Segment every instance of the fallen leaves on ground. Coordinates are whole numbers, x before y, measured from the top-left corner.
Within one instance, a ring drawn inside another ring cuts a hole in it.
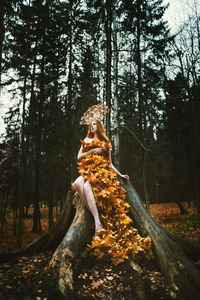
[[[22,248],[26,245],[39,238],[47,231],[48,231],[49,226],[48,221],[48,208],[40,208],[41,216],[41,223],[42,231],[37,233],[32,233],[31,231],[33,226],[33,222],[32,218],[33,214],[33,210],[31,207],[29,210],[28,217],[24,219],[23,224],[22,244],[21,245]],[[13,234],[14,229],[13,228],[13,224],[12,213],[8,212],[6,216],[6,223],[4,227],[4,235],[0,237],[0,250],[2,250],[7,253],[10,252],[14,252],[16,249],[16,235]],[[56,208],[54,208],[54,222],[56,219]]]
[[[137,281],[133,274],[128,261],[117,266],[111,263],[100,262],[90,259],[84,259],[81,265],[82,267],[79,273],[75,274],[74,273],[75,291],[81,299],[85,299],[128,300],[137,299],[136,295]],[[50,299],[49,288],[49,281],[48,264],[52,255],[51,251],[32,256],[22,256],[12,262],[6,263],[0,265],[0,299],[3,300],[13,299],[46,300]],[[146,287],[148,300],[170,300],[168,287],[161,275],[157,270],[152,268],[152,266],[142,267],[142,274]],[[29,272],[27,277],[23,275],[25,271]]]
[[[49,297],[48,290],[49,276],[47,266],[52,255],[51,251],[30,257],[23,256],[12,262],[0,264],[0,300],[14,299],[22,299],[37,300],[47,300]],[[82,299],[131,300],[136,299],[135,290],[136,279],[125,263],[120,264],[116,266],[90,260],[84,262],[79,273],[75,274],[76,291]],[[200,229],[196,220],[197,215],[194,209],[188,208],[189,213],[186,215],[181,215],[178,206],[174,203],[167,203],[163,204],[154,204],[149,206],[153,217],[169,230],[183,237],[200,241]],[[165,281],[155,265],[145,265],[142,268],[142,276],[144,280],[147,293],[147,300],[167,300],[171,299],[169,289]],[[23,237],[23,244],[30,242],[37,238],[48,229],[47,219],[48,213],[48,208],[42,208],[42,224],[43,232],[39,234],[34,234],[30,232],[32,227],[32,219],[25,220],[25,231]],[[5,230],[4,247],[1,245],[4,250],[15,251],[15,240],[12,234],[12,223],[9,219],[10,225],[9,237]],[[200,265],[200,260],[197,264]]]
[[[120,299],[129,300],[138,299],[137,296],[138,285],[137,278],[134,274],[131,268],[129,263],[126,261],[116,266],[111,263],[99,261],[98,262],[90,259],[83,262],[83,268],[79,273],[75,275],[75,290],[78,295],[81,299],[105,299],[116,300]],[[170,295],[169,288],[166,283],[160,272],[150,266],[142,268],[142,275],[147,293],[147,300],[156,300],[160,299],[165,300],[170,300]]]
[[[32,256],[22,256],[11,262],[7,263],[0,264],[0,299],[3,300],[13,299],[14,300],[23,299],[36,300],[47,300],[49,296],[48,286],[49,282],[49,275],[47,266],[52,255],[52,252],[48,251],[47,252]]]

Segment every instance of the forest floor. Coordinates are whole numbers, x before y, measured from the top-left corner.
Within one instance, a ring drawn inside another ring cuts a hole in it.
[[[88,258],[81,263],[82,268],[77,271],[74,278],[75,284],[75,291],[80,299],[131,300],[137,300],[137,282],[128,262],[123,263],[115,266],[110,262],[95,261],[94,259]],[[0,264],[0,299],[3,300],[43,300],[51,299],[49,292],[49,276],[48,265],[53,252],[49,251],[32,256],[22,256],[12,261]],[[187,214],[181,216],[178,206],[174,203],[165,203],[163,204],[152,204],[150,207],[151,214],[155,219],[169,230],[187,239],[200,243],[200,228],[194,207],[187,207]],[[170,295],[170,289],[156,266],[153,256],[151,259],[145,260],[138,262],[142,270],[142,275],[148,300],[167,300],[172,299]],[[23,237],[23,245],[24,245],[36,239],[48,229],[48,212],[46,208],[42,208],[41,211],[43,233],[37,234],[31,233],[31,229],[32,221],[30,212],[29,218],[25,220],[25,229]],[[15,239],[12,234],[11,220],[8,218],[5,228],[5,232],[0,245],[2,251],[7,252],[11,252],[15,250]]]

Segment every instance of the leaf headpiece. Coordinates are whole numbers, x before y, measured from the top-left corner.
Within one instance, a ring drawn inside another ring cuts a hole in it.
[[[107,112],[109,112],[110,109],[106,106],[101,104],[96,104],[98,105],[94,105],[88,108],[86,112],[85,112],[81,118],[80,124],[83,125],[89,125],[95,120],[102,121]]]

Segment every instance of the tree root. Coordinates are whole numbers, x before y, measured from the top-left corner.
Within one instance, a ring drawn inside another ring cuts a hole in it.
[[[73,205],[72,198],[73,200],[73,194],[70,190],[67,194],[65,202],[61,213],[56,221],[48,231],[40,238],[30,243],[23,248],[11,253],[4,253],[0,254],[0,262],[3,262],[11,260],[23,255],[30,255],[48,250],[57,249],[55,248],[59,245],[67,231],[72,221],[75,211]]]
[[[76,299],[76,295],[74,293],[74,280],[73,282],[74,271],[77,266],[79,267],[79,260],[81,255],[83,255],[87,244],[91,240],[92,222],[92,218],[90,214],[78,197],[75,198],[76,213],[73,221],[70,227],[58,248],[56,250],[49,264],[52,279],[51,282],[52,291],[51,295],[60,295],[64,299]]]
[[[144,282],[142,277],[141,272],[142,271],[140,267],[133,259],[129,259],[129,262],[135,276],[134,275],[134,280],[136,280],[137,284],[136,293],[137,291],[138,299],[141,300],[146,300],[146,296]]]
[[[173,297],[176,297],[180,299],[198,299],[200,292],[200,288],[199,284],[200,280],[200,273],[196,266],[192,262],[185,254],[182,248],[183,245],[191,245],[191,243],[183,242],[179,238],[175,238],[175,235],[169,233],[159,224],[155,222],[147,211],[144,207],[138,195],[134,189],[130,182],[124,182],[124,187],[127,193],[127,200],[131,206],[130,211],[132,216],[140,231],[144,235],[149,235],[152,241],[153,249],[154,254],[159,267],[163,275],[172,289],[171,292]],[[198,253],[198,246],[194,246],[196,250],[196,257]],[[188,247],[185,246],[186,252],[188,251]]]

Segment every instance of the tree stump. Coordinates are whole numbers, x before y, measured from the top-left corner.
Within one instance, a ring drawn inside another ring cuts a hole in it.
[[[28,254],[58,247],[54,253],[49,265],[51,276],[51,284],[50,299],[76,299],[74,292],[74,280],[73,278],[75,270],[80,267],[81,259],[87,254],[86,245],[91,242],[92,235],[94,234],[94,222],[91,214],[85,206],[80,200],[78,196],[74,196],[74,193],[68,193],[64,208],[58,220],[46,234],[38,240],[28,245],[22,250],[6,256],[0,254],[0,259],[4,258],[4,260],[9,259],[13,256]],[[138,195],[129,181],[124,181],[123,184],[127,194],[127,201],[130,205],[130,214],[139,231],[145,236],[150,236],[152,241],[153,251],[160,270],[171,287],[171,296],[177,299],[198,299],[200,292],[200,271],[192,261],[200,258],[200,246],[184,240],[169,232],[154,220],[147,211]],[[134,272],[138,273],[139,292],[138,296],[141,300],[145,299],[145,294],[139,267],[135,262],[130,260],[129,262]],[[76,209],[75,217],[74,215],[73,202]],[[72,204],[72,198],[74,199]]]

